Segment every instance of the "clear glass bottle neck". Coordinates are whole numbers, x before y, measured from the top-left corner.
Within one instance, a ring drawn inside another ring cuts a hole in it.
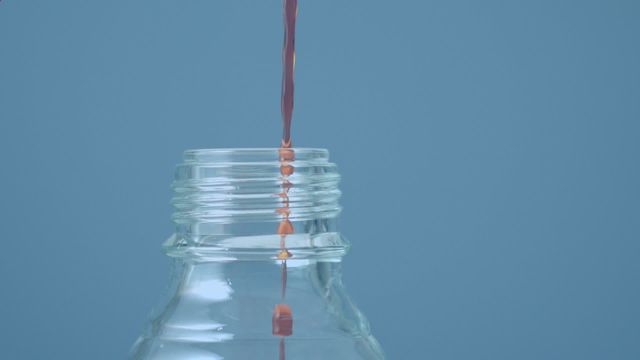
[[[212,260],[237,259],[264,259],[277,258],[283,249],[288,250],[292,258],[324,257],[344,254],[348,246],[345,240],[337,232],[336,219],[340,212],[338,183],[340,178],[336,166],[328,161],[328,151],[321,149],[226,149],[190,150],[185,152],[184,162],[177,167],[173,187],[174,191],[173,204],[175,211],[172,219],[176,225],[176,232],[165,244],[165,249],[170,256],[184,256]]]
[[[338,183],[339,177],[335,165],[328,163],[328,151],[309,149],[231,149],[227,150],[198,150],[185,152],[185,162],[177,167],[173,199],[176,232],[165,244],[165,251],[174,258],[173,285],[165,304],[153,317],[146,332],[137,341],[133,353],[133,359],[261,359],[265,358],[383,360],[382,351],[370,332],[366,320],[346,295],[341,278],[341,259],[349,246],[337,231],[336,220],[340,211]]]

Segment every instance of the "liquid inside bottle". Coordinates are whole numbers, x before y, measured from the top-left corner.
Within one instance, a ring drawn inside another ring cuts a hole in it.
[[[325,360],[384,359],[381,348],[371,334],[367,321],[346,294],[341,278],[341,262],[349,247],[335,225],[340,212],[337,167],[329,161],[325,149],[281,149],[232,149],[186,151],[183,163],[176,170],[173,202],[176,231],[164,245],[164,250],[173,260],[170,291],[133,347],[131,358],[161,360],[176,359],[283,359]]]

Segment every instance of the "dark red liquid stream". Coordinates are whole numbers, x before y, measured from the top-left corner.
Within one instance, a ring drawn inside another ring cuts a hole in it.
[[[282,56],[283,68],[282,83],[281,106],[283,125],[282,147],[291,147],[291,125],[294,102],[294,79],[295,57],[295,33],[298,4],[298,0],[284,0],[283,10],[284,20],[284,40]]]

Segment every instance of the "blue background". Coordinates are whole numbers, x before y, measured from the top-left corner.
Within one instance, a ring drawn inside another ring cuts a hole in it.
[[[329,148],[344,177],[342,229],[355,246],[345,262],[345,281],[354,299],[368,317],[390,359],[640,359],[640,2],[631,0],[573,1],[442,1],[300,0],[294,140],[297,146]],[[167,282],[168,262],[158,248],[172,230],[169,185],[182,151],[189,148],[277,146],[281,128],[279,119],[281,20],[280,0],[193,0],[167,1],[5,0],[0,3],[0,213],[2,236],[0,251],[0,356],[4,359],[123,359]]]

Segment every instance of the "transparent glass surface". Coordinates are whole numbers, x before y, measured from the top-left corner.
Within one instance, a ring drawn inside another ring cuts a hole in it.
[[[319,149],[291,149],[284,153],[278,149],[214,149],[186,151],[183,163],[178,166],[173,186],[176,232],[164,244],[164,251],[174,259],[170,289],[165,300],[153,315],[146,329],[136,342],[131,353],[131,359],[306,359],[384,359],[381,348],[371,334],[367,320],[348,298],[341,280],[341,262],[349,245],[337,230],[335,221],[340,212],[338,183],[339,177],[336,166],[328,161],[328,151]]]

